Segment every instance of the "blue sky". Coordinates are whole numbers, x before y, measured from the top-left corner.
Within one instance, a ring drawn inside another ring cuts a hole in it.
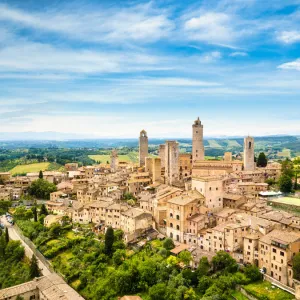
[[[51,131],[74,133],[91,137],[136,137],[141,129],[146,129],[150,137],[191,137],[191,123],[199,116],[204,123],[206,136],[243,135],[300,134],[299,100],[300,94],[300,0],[266,0],[148,1],[70,1],[30,0],[24,1],[0,0],[0,132]]]

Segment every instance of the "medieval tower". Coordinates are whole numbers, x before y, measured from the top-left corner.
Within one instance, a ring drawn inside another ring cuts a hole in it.
[[[193,161],[198,160],[204,160],[204,153],[203,134],[203,125],[202,125],[200,120],[199,117],[198,118],[194,123],[192,126],[193,127],[192,146],[192,157]]]
[[[116,149],[113,149],[111,153],[111,157],[110,158],[111,160],[110,165],[112,172],[116,172],[118,168],[118,153]]]
[[[254,153],[254,138],[249,136],[245,138],[244,139],[244,151],[243,155],[244,163],[244,170],[249,171],[253,171],[255,170]]]
[[[179,144],[175,141],[166,141],[165,150],[165,183],[171,185],[175,182],[179,180]]]
[[[145,165],[145,159],[148,155],[148,141],[147,132],[144,130],[143,129],[140,133],[139,142],[139,165],[140,167]]]

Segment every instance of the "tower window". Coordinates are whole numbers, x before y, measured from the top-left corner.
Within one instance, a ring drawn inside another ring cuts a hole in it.
[[[249,149],[251,149],[252,144],[253,143],[249,142]]]

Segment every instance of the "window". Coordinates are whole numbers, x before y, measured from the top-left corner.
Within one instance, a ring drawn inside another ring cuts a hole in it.
[[[179,220],[179,215],[176,215],[176,219]]]
[[[280,251],[280,255],[283,256],[284,256],[284,252],[282,251]]]
[[[180,228],[178,224],[176,227],[177,230],[180,230]]]
[[[272,249],[273,253],[276,253],[276,249],[274,248]]]
[[[170,223],[170,227],[173,228],[173,223]]]

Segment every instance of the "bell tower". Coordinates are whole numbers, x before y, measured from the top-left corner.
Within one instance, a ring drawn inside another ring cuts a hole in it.
[[[198,119],[194,121],[194,123],[192,126],[193,131],[192,142],[192,158],[193,162],[197,160],[204,160],[204,155],[205,155],[204,151],[203,136],[203,126],[198,116]]]
[[[244,163],[244,170],[249,171],[253,171],[255,170],[254,153],[254,138],[249,136],[244,138],[244,151],[243,155]]]
[[[145,159],[148,155],[148,139],[147,132],[144,130],[143,129],[140,133],[139,142],[139,165],[140,167],[145,165]]]

